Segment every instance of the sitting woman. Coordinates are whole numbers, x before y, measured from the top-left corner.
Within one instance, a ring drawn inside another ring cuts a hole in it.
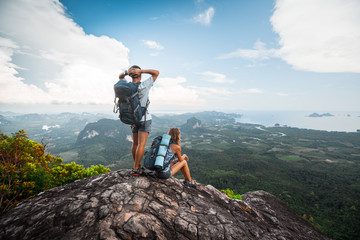
[[[169,159],[164,162],[164,166],[166,166],[164,170],[160,172],[156,172],[156,175],[160,178],[168,178],[176,174],[180,169],[185,179],[184,182],[184,186],[194,187],[198,185],[195,180],[191,179],[190,172],[187,161],[190,160],[186,154],[181,155],[181,145],[180,147],[181,135],[179,128],[171,128],[168,133],[171,137],[170,142],[170,146],[168,150],[166,159]]]

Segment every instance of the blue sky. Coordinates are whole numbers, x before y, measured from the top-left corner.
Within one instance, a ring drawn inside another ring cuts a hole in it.
[[[274,1],[266,0],[243,1],[239,0],[212,1],[208,0],[165,1],[109,0],[98,1],[72,0],[48,0],[44,1],[26,0],[0,0],[0,110],[14,110],[23,109],[25,103],[27,111],[37,111],[49,109],[61,111],[66,110],[107,109],[112,110],[113,92],[112,87],[121,71],[134,64],[147,68],[159,69],[160,75],[150,94],[151,108],[153,112],[181,112],[205,110],[227,111],[256,110],[354,111],[359,111],[360,93],[360,2],[355,0],[305,0],[301,1],[281,0]]]

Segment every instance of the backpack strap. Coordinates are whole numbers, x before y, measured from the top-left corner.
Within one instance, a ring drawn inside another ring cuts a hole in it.
[[[139,94],[139,90],[137,91],[130,97],[131,99],[135,97],[135,96]]]
[[[145,109],[144,120],[144,126],[146,123],[147,109],[150,103],[149,99],[147,99],[147,102],[145,107],[142,107]],[[136,93],[135,93],[130,97],[132,98],[138,94],[140,95],[140,90],[138,89]],[[140,104],[136,107],[136,111],[140,105],[141,108],[141,104],[139,103]]]
[[[130,100],[129,99],[134,99],[137,95],[141,95],[140,94],[139,88],[133,95],[131,95],[128,100],[130,104]],[[139,108],[140,106],[141,108],[141,103],[139,98],[139,103],[132,112],[133,112],[134,117],[136,117],[136,113]],[[129,106],[130,108],[130,105]]]
[[[114,98],[114,103],[113,112],[115,113],[119,112],[119,101],[115,101],[117,100],[117,97]]]
[[[145,108],[144,106],[145,111],[144,124],[145,125],[147,113],[147,109],[150,103],[149,99],[148,98]]]

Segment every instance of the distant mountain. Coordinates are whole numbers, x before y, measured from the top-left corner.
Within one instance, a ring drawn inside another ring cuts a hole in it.
[[[20,114],[9,111],[0,111],[0,115],[2,115],[6,117],[15,116]]]
[[[174,125],[178,125],[183,124],[189,119],[193,117],[194,117],[202,121],[203,124],[207,124],[220,123],[224,124],[227,123],[234,123],[236,120],[236,118],[240,118],[243,116],[240,114],[231,113],[227,113],[212,111],[203,111],[205,112],[187,113],[175,115],[166,115],[159,117],[162,121],[162,123],[169,122],[169,121]]]
[[[201,128],[201,120],[198,119],[194,117],[193,117],[189,119],[188,119],[186,123],[187,124],[182,125],[181,127],[181,131],[195,131],[193,130]]]
[[[227,122],[227,123],[231,122],[235,122],[236,117],[237,118],[239,118],[243,115],[239,114],[231,113],[226,113],[214,111],[203,111],[205,112],[192,113],[188,113],[182,114],[178,117],[182,117],[188,119],[191,117],[195,117],[195,118],[199,119],[205,123],[210,122],[212,123],[217,122],[223,122],[221,123]]]
[[[328,113],[321,114],[315,113],[311,113],[313,114],[308,115],[308,117],[332,117],[335,115]]]
[[[102,114],[94,114],[83,112],[85,113],[77,113],[63,112],[65,113],[55,114],[39,114],[35,113],[33,114],[29,114],[17,115],[12,118],[16,119],[18,121],[25,121],[23,120],[30,121],[42,121],[40,122],[49,121],[57,121],[59,122],[64,121],[68,121],[72,119],[79,119],[83,120],[85,119],[89,122],[97,121],[98,120],[102,118],[110,118],[111,116],[112,115]]]
[[[23,115],[19,115],[15,117],[18,120],[35,121],[49,121],[51,118],[51,116],[47,114],[25,114]]]
[[[0,116],[0,126],[3,126],[9,124],[10,122],[5,116],[1,115]]]
[[[109,139],[112,139],[112,141],[122,142],[125,141],[130,142],[131,137],[132,135],[131,130],[129,126],[122,123],[118,120],[102,119],[94,123],[88,123],[82,131],[78,135],[76,144],[88,144],[92,142],[97,142]]]
[[[129,126],[122,123],[118,120],[102,119],[93,123],[88,123],[85,127],[79,134],[75,145],[75,149],[70,150],[73,152],[75,151],[78,153],[76,162],[88,166],[97,164],[108,165],[120,161],[123,156],[131,154],[132,138],[132,134]],[[132,164],[129,160],[125,165],[130,166],[127,164]]]

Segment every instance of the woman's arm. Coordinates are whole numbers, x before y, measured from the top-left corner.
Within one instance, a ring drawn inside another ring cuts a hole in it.
[[[175,146],[171,149],[175,151],[172,152],[177,155],[179,162],[181,162],[185,160],[188,161],[188,156],[185,154],[181,155],[181,146],[177,144],[173,144],[172,146]]]

